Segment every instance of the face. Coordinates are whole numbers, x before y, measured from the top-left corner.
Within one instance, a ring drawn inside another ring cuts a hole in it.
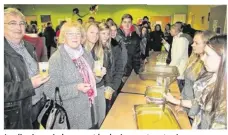
[[[110,27],[111,31],[111,37],[114,38],[115,38],[117,34],[117,30],[116,26],[112,26]]]
[[[132,24],[132,22],[130,18],[125,18],[124,20],[123,18],[122,25],[124,30],[129,30],[131,28]]]
[[[146,18],[142,19],[145,21],[148,21],[148,19]]]
[[[110,37],[110,30],[108,29],[107,29],[100,31],[100,32],[99,36],[100,34],[100,39],[103,45],[105,45],[109,39]]]
[[[169,30],[169,26],[167,24],[165,28],[167,30]]]
[[[65,44],[72,48],[76,48],[80,45],[82,37],[82,35],[80,29],[78,28],[72,27],[74,28],[72,28],[69,30],[65,32]]]
[[[203,40],[201,35],[199,34],[198,34],[194,36],[192,47],[193,47],[193,52],[197,54],[203,54],[205,46],[206,45]]]
[[[176,36],[177,34],[177,32],[175,28],[173,26],[170,31],[170,33],[172,36]]]
[[[205,67],[208,72],[217,72],[219,68],[219,63],[220,65],[221,58],[212,48],[207,45],[206,44],[204,51],[204,55],[201,56],[201,60],[203,61]]]
[[[82,21],[80,20],[78,20],[78,23],[82,24]]]
[[[87,39],[90,43],[94,44],[98,41],[99,35],[99,31],[97,27],[93,25],[91,25],[88,29],[86,33],[87,37]]]
[[[20,41],[23,37],[25,33],[26,24],[24,20],[19,16],[13,15],[6,15],[4,18],[4,23],[7,23],[5,24],[4,25],[4,35],[8,40],[15,41]]]
[[[142,32],[143,37],[146,33],[146,28],[143,28],[142,31]]]
[[[147,27],[148,27],[148,24],[147,23],[142,26]]]
[[[94,19],[89,19],[89,22],[94,22]]]
[[[156,26],[156,31],[160,31],[160,27],[158,26]]]

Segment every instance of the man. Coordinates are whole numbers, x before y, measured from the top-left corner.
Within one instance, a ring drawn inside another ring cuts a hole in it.
[[[49,77],[43,77],[38,74],[38,67],[35,50],[33,46],[22,40],[25,33],[25,29],[26,25],[24,16],[21,12],[16,9],[12,8],[8,8],[4,10],[4,129],[29,129],[38,128],[39,125],[37,124],[36,119],[40,110],[42,106],[42,89],[41,85],[49,80]]]
[[[78,21],[79,24],[80,22],[81,26],[83,24],[83,20],[80,18],[76,20]]]
[[[173,37],[173,39],[171,51],[171,61],[169,65],[172,66],[176,66],[178,68],[180,75],[177,79],[178,83],[178,85],[181,92],[184,86],[184,75],[183,75],[185,68],[185,66],[188,60],[188,48],[189,42],[186,38],[182,36],[182,28],[183,28],[181,24],[177,23],[173,25],[172,24],[171,30],[170,32]],[[167,50],[168,52],[170,48],[170,46],[163,38],[162,42]]]
[[[95,23],[95,18],[93,17],[89,17],[89,21],[87,22],[91,23]]]
[[[44,38],[45,36],[47,50],[48,58],[49,59],[51,55],[51,47],[57,48],[56,47],[55,38],[56,34],[53,28],[52,29],[52,25],[50,21],[49,23],[48,21],[47,26],[44,32]]]
[[[140,66],[140,37],[138,36],[132,23],[133,18],[132,17],[130,14],[126,14],[122,16],[121,26],[120,27],[117,31],[116,41],[120,44],[122,48],[123,62],[125,65],[123,66],[124,70],[124,76],[122,80],[122,84],[120,88],[121,89],[127,78],[131,75],[132,70],[133,68],[136,74],[140,73],[139,72]]]

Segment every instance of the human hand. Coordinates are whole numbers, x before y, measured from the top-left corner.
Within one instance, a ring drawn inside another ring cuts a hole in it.
[[[45,77],[40,75],[39,73],[38,75],[36,75],[32,77],[31,76],[31,80],[33,87],[33,88],[37,88],[41,85],[48,81],[50,78],[50,76],[45,76]]]
[[[106,75],[107,71],[105,67],[102,67],[101,70],[101,74],[102,72],[101,76],[104,77],[102,76]]]
[[[77,89],[85,93],[91,88],[91,85],[86,83],[79,83],[81,84],[77,84]]]
[[[184,110],[184,108],[180,106],[175,106],[174,110],[178,113],[181,112],[185,111]]]
[[[163,43],[161,44],[166,44],[167,43],[165,39],[163,37],[161,42]]]
[[[171,93],[166,93],[168,94],[164,94],[165,99],[166,97],[166,101],[167,101],[174,104],[179,105],[180,104],[180,100],[177,99],[172,96]]]

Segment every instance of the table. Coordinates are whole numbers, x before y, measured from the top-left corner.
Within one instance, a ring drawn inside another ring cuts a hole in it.
[[[149,80],[145,81],[141,80],[140,79],[133,71],[131,75],[128,79],[123,88],[123,89],[120,91],[125,93],[120,93],[117,98],[111,109],[105,119],[100,129],[137,129],[135,121],[133,109],[134,105],[139,104],[146,104],[146,101],[144,95],[143,95],[146,89],[146,86],[150,85],[154,85],[157,83],[154,81]],[[175,112],[173,112],[177,115],[177,119],[182,129],[191,129],[191,127],[187,114],[184,112],[179,113]],[[176,82],[175,82],[170,85],[170,87],[171,93],[178,98],[180,97],[180,94],[178,86]],[[147,66],[154,65],[156,56],[159,53],[153,53],[149,59],[149,64],[147,64]],[[171,107],[174,108],[174,106]]]

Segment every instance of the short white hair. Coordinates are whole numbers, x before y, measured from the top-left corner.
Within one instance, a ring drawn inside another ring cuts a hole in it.
[[[9,15],[13,15],[21,17],[22,20],[25,21],[25,17],[18,9],[14,8],[8,8],[4,10],[4,18]]]

